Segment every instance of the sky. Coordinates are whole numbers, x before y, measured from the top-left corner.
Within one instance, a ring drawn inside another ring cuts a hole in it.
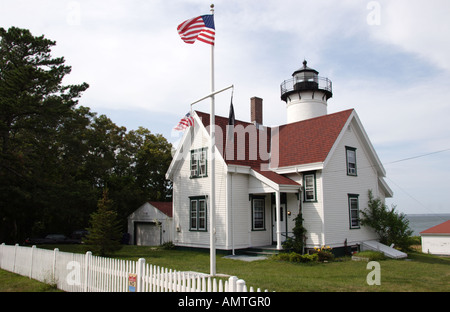
[[[280,99],[280,84],[301,67],[304,60],[322,76],[332,80],[333,96],[328,102],[328,114],[351,108],[355,109],[387,173],[386,179],[395,196],[387,201],[388,206],[395,205],[398,212],[410,214],[450,213],[450,103],[448,97],[450,82],[450,6],[449,0],[384,0],[376,1],[354,0],[215,0],[216,43],[215,48],[215,90],[234,84],[233,101],[236,119],[250,121],[250,97],[262,97],[264,125],[275,126],[287,123],[285,103]],[[78,102],[97,113],[107,115],[113,122],[130,130],[145,127],[153,133],[161,133],[172,143],[179,141],[180,133],[171,130],[189,110],[189,104],[210,93],[210,46],[200,42],[188,46],[179,38],[176,28],[182,22],[190,18],[210,13],[211,0],[90,0],[69,1],[59,0],[0,0],[0,26],[6,29],[12,26],[29,29],[35,37],[42,35],[57,42],[51,55],[64,57],[73,72],[64,79],[65,84],[89,83],[90,87]],[[216,115],[228,116],[231,91],[216,95]],[[209,100],[196,104],[196,109],[209,113]]]

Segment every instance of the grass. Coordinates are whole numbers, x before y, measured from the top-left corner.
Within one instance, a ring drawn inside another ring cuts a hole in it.
[[[370,261],[376,261],[385,260],[386,258],[386,257],[382,252],[374,251],[366,250],[368,251],[362,251],[355,254],[354,256],[359,257],[367,258]]]
[[[61,291],[57,289],[53,285],[45,284],[47,283],[42,283],[24,276],[23,276],[6,271],[0,269],[0,292],[57,292]]]
[[[410,252],[408,260],[396,260],[388,259],[379,261],[381,268],[381,286],[369,286],[366,281],[366,277],[372,271],[366,268],[367,262],[352,261],[346,257],[334,262],[306,264],[277,261],[272,259],[250,262],[223,258],[222,254],[217,256],[216,265],[218,273],[233,275],[245,280],[247,285],[271,291],[284,292],[320,291],[335,292],[349,291],[356,292],[370,292],[374,291],[391,292],[450,292],[450,258],[433,256],[417,252]],[[194,271],[208,273],[210,257],[208,252],[175,250],[165,250],[160,248],[139,246],[125,246],[113,256],[122,259],[136,260],[144,257],[148,263],[176,270]],[[60,251],[85,252],[85,246],[58,246]]]

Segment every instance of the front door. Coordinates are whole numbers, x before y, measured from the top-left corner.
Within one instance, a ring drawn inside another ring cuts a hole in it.
[[[277,243],[277,220],[279,217],[280,221],[281,241],[283,243],[286,239],[286,205],[284,204],[280,204],[280,214],[281,215],[277,216],[276,211],[276,205],[272,205],[272,238],[273,242]]]

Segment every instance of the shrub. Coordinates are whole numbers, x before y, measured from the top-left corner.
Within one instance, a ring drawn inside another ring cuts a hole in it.
[[[316,254],[304,254],[306,255],[302,255],[301,262],[305,263],[312,262],[317,262],[318,260],[318,255]]]
[[[306,230],[304,226],[303,225],[303,221],[302,214],[301,212],[295,217],[294,222],[294,226],[293,231],[294,237],[292,240],[292,247],[295,252],[302,254],[306,237]]]
[[[302,255],[295,252],[291,252],[289,255],[289,261],[292,262],[301,262]]]
[[[285,253],[283,252],[279,254],[274,256],[274,257],[276,260],[285,261],[290,261],[290,255],[289,253]]]
[[[163,243],[161,246],[163,249],[168,250],[172,250],[176,248],[176,247],[173,243],[172,241],[168,241],[170,242]]]
[[[374,231],[378,234],[381,243],[389,246],[393,243],[402,250],[408,250],[412,243],[411,237],[412,231],[409,227],[409,222],[406,218],[406,215],[402,213],[397,213],[395,205],[390,209],[378,198],[374,198],[371,190],[369,190],[369,197],[368,208],[365,210],[361,210],[362,217],[361,220],[361,225],[368,226],[374,229]]]
[[[332,252],[332,248],[331,248],[328,246],[324,246],[321,248],[314,248],[314,254],[316,254],[319,262],[329,261],[333,261],[334,259],[334,255]]]
[[[289,252],[291,253],[281,253],[275,256],[274,255],[274,259],[281,261],[284,261],[298,263],[304,263],[317,262],[318,258],[317,254],[306,255],[302,255],[298,253],[294,252]]]

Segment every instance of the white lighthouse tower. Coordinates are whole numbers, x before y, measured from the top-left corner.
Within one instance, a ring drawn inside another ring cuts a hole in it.
[[[306,59],[303,63],[303,67],[299,69],[292,74],[293,78],[285,81],[281,84],[281,99],[286,102],[287,112],[287,123],[291,123],[325,115],[327,114],[327,100],[332,97],[332,82],[327,78],[319,77],[317,71],[311,68],[307,67]]]

